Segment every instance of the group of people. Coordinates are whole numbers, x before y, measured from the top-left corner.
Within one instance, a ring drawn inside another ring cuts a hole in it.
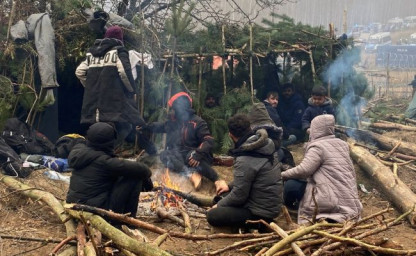
[[[169,110],[168,121],[147,124],[140,118],[135,102],[136,92],[127,53],[123,45],[123,37],[121,28],[114,26],[107,29],[104,39],[97,40],[87,54],[87,59],[78,66],[76,73],[85,88],[81,122],[90,125],[86,135],[88,144],[75,145],[68,158],[69,165],[73,170],[66,202],[85,204],[135,216],[140,192],[152,189],[151,170],[145,164],[117,158],[114,152],[115,147],[135,130],[167,134],[166,148],[160,154],[160,160],[167,168],[190,176],[194,187],[198,190],[203,176],[215,183],[216,192],[215,205],[207,212],[207,221],[214,226],[244,226],[246,221],[261,219],[269,221],[278,216],[283,202],[290,207],[298,207],[299,224],[312,219],[316,210],[316,217],[338,222],[360,217],[362,205],[359,200],[354,171],[347,144],[336,137],[334,132],[335,120],[325,90],[314,88],[306,111],[299,95],[295,93],[293,84],[284,84],[282,90],[283,99],[279,102],[279,94],[270,92],[264,102],[255,103],[248,114],[238,114],[227,120],[229,135],[235,146],[229,153],[234,157],[233,180],[230,184],[221,179],[212,167],[214,140],[205,121],[194,112],[190,95],[184,92],[175,93],[168,101]],[[287,161],[284,146],[302,138],[302,131],[308,131],[309,137],[304,160],[298,165],[282,172],[282,162]],[[151,146],[148,152],[155,153]],[[207,101],[210,106],[217,104]]]

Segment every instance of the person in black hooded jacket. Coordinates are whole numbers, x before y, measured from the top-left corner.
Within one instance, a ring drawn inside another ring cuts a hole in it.
[[[107,29],[104,39],[97,39],[92,47],[88,50],[86,58],[76,69],[76,75],[84,87],[84,92],[81,116],[81,124],[91,125],[97,122],[113,122],[118,133],[116,145],[121,145],[135,126],[141,126],[146,123],[141,117],[135,100],[137,93],[137,89],[135,85],[129,58],[129,54],[123,43],[123,34],[122,29],[118,26],[112,26]]]
[[[71,151],[68,158],[69,167],[73,169],[66,201],[68,203],[78,203],[114,211],[118,213],[130,213],[132,217],[136,217],[139,195],[145,182],[147,189],[150,190],[152,185],[150,178],[152,173],[147,166],[141,163],[127,160],[119,159],[113,154],[116,137],[116,132],[111,124],[100,122],[92,125],[87,132],[87,144],[77,144]]]
[[[148,125],[146,128],[156,133],[167,133],[166,137],[167,141],[165,150],[160,154],[160,158],[167,168],[183,174],[190,174],[191,181],[196,189],[200,188],[202,175],[215,183],[217,189],[224,185],[223,181],[219,180],[219,176],[211,166],[213,159],[212,150],[215,142],[210,132],[207,124],[201,117],[197,116],[192,108],[192,99],[186,92],[178,92],[169,99],[168,104],[171,109],[170,119],[164,122],[156,122]]]

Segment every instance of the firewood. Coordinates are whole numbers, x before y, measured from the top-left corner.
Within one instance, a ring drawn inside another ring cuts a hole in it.
[[[137,240],[141,242],[149,242],[149,240],[146,235],[143,234],[140,230],[136,229],[129,229],[126,225],[122,225],[122,229],[125,233],[131,237],[136,239]]]
[[[157,207],[155,211],[157,215],[160,219],[168,219],[174,222],[179,224],[180,226],[185,227],[185,224],[183,220],[179,218],[168,213],[164,207],[160,206],[158,207]]]
[[[192,231],[192,226],[190,220],[190,218],[185,209],[180,201],[178,201],[177,203],[180,211],[184,220],[185,228],[185,233],[186,233],[190,234]]]
[[[233,250],[243,246],[250,245],[256,245],[261,242],[268,241],[275,239],[279,237],[278,235],[271,235],[271,236],[259,238],[252,239],[235,242],[231,245],[230,245],[218,250],[210,252],[206,252],[205,255],[218,255],[223,253],[227,251]]]
[[[389,130],[393,130],[410,131],[416,131],[416,127],[412,126],[403,125],[401,124],[384,121],[379,121],[381,122],[377,122],[369,124],[368,125],[369,127],[378,129]]]
[[[169,236],[168,233],[165,233],[161,235],[156,238],[152,243],[153,244],[159,247],[167,238]]]
[[[356,140],[361,141],[365,143],[372,144],[376,143],[379,148],[386,150],[391,150],[400,142],[400,146],[397,148],[396,152],[401,153],[407,155],[416,156],[416,146],[412,143],[405,142],[390,138],[386,136],[377,134],[373,132],[336,125],[336,131],[343,133],[352,138]]]
[[[393,204],[402,212],[408,211],[408,210],[413,208],[416,203],[416,195],[411,191],[409,187],[400,180],[396,178],[389,168],[385,166],[374,156],[365,149],[358,147],[354,145],[352,140],[348,140],[352,157],[358,165],[374,179],[382,193],[386,195],[390,202]],[[409,222],[414,226],[416,223],[416,213],[412,212],[408,217]]]
[[[76,232],[77,238],[77,255],[80,256],[84,256],[84,249],[86,245],[87,240],[86,237],[84,224],[81,222],[79,222],[77,228]]]
[[[193,192],[187,193],[177,190],[169,188],[162,188],[164,189],[168,191],[176,194],[184,199],[188,200],[188,201],[197,205],[200,206],[208,207],[213,206],[213,197],[211,196],[207,196],[199,193]],[[156,187],[152,189],[154,190],[158,190],[161,189],[160,187]]]
[[[75,218],[80,219],[84,218],[90,222],[92,226],[93,226],[104,235],[112,240],[116,245],[129,251],[136,254],[147,256],[164,256],[171,255],[163,250],[150,244],[140,242],[128,236],[118,229],[107,223],[104,219],[97,215],[91,214],[93,213],[75,211],[73,210],[66,210],[70,215]]]

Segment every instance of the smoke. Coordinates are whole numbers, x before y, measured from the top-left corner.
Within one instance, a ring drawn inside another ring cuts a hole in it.
[[[338,124],[350,127],[358,128],[361,117],[362,109],[366,106],[367,100],[361,96],[367,87],[367,83],[362,81],[362,79],[357,73],[354,66],[360,62],[360,51],[357,47],[351,49],[346,49],[338,56],[336,60],[332,62],[328,68],[323,74],[323,81],[331,84],[331,96],[339,99],[339,103],[336,109],[336,119]]]

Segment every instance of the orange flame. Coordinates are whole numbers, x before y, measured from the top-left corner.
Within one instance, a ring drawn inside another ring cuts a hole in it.
[[[165,169],[165,173],[162,177],[162,182],[165,186],[165,187],[176,190],[179,190],[179,186],[172,181],[169,174],[169,169],[167,168]]]

